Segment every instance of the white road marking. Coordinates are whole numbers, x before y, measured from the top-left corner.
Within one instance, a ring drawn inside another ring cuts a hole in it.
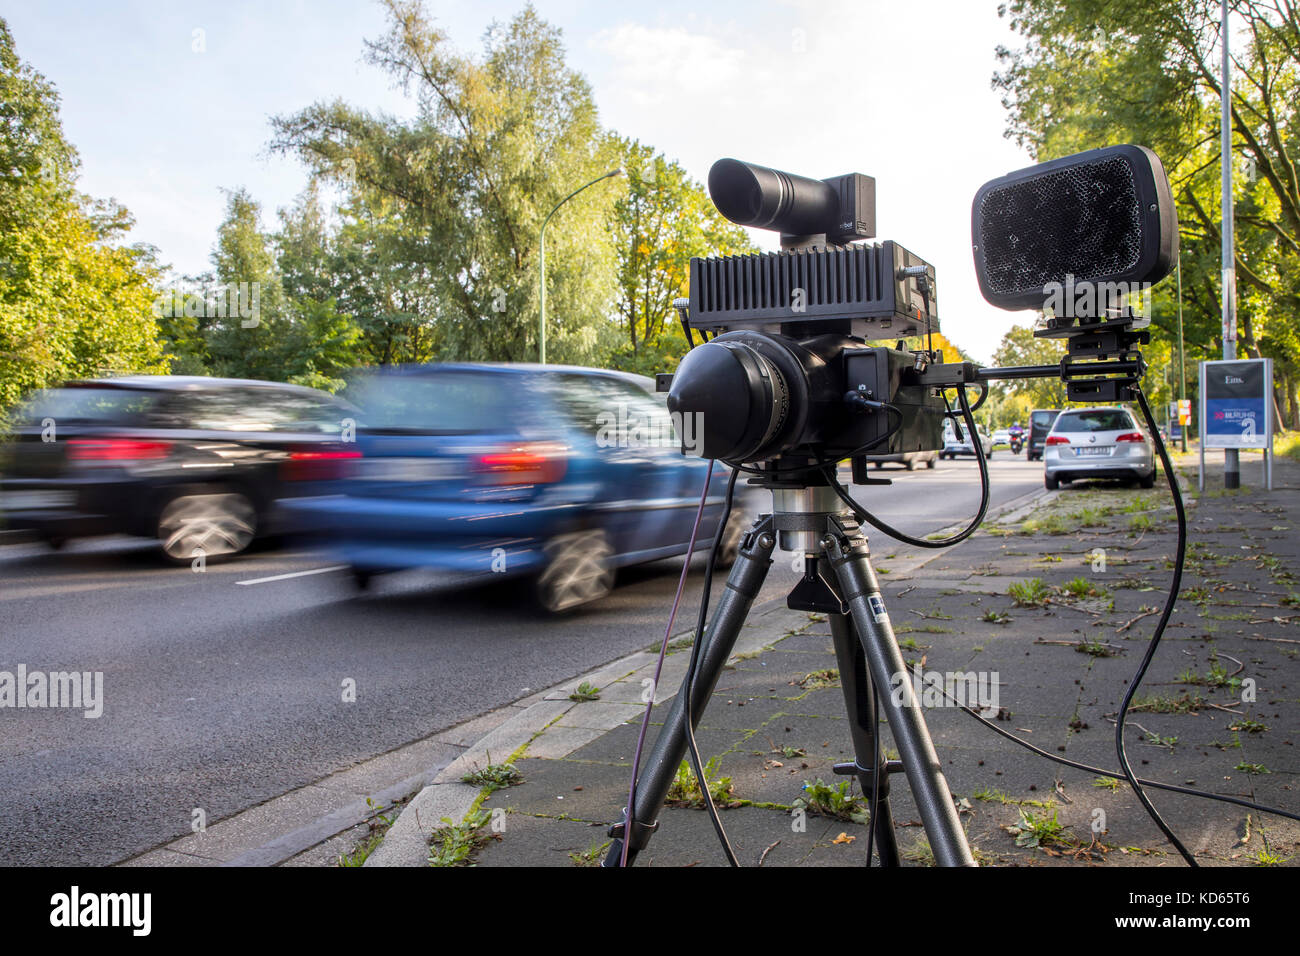
[[[256,579],[252,579],[234,582],[244,586],[279,581],[294,578],[325,573],[347,569],[347,564],[322,568],[290,573],[283,574]]]

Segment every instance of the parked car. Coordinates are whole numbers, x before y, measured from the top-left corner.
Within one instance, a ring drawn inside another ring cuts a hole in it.
[[[556,613],[596,600],[611,591],[617,568],[686,553],[708,465],[684,455],[663,399],[650,378],[589,368],[504,364],[449,364],[391,368],[367,375],[348,390],[362,410],[358,433],[359,469],[337,498],[295,502],[306,523],[323,529],[324,542],[363,588],[378,573],[415,568],[524,577],[542,608]],[[727,470],[715,467],[696,550],[710,546],[720,516]],[[734,560],[746,522],[734,512],[719,557],[724,566]]]
[[[940,453],[939,458],[955,459],[959,455],[975,455],[975,447],[972,442],[969,429],[963,421],[961,428],[961,437],[959,437],[952,421],[945,421],[944,439],[944,450]],[[993,451],[993,442],[985,428],[977,423],[977,436],[985,458],[991,458]]]
[[[1042,459],[1044,450],[1046,438],[1056,418],[1061,412],[1057,409],[1037,409],[1032,411],[1030,418],[1029,441],[1027,455],[1027,460],[1032,461]]]
[[[78,381],[37,393],[16,412],[14,438],[0,457],[0,509],[9,528],[33,532],[57,549],[71,538],[118,533],[155,538],[167,559],[179,563],[243,552],[256,537],[287,530],[276,502],[285,497],[326,491],[344,463],[359,452],[341,440],[357,410],[345,402],[313,389],[260,381],[168,376],[136,376]]]
[[[1045,441],[1045,487],[1056,490],[1060,483],[1080,479],[1120,479],[1139,482],[1142,487],[1151,488],[1155,480],[1155,457],[1152,439],[1126,408],[1116,406],[1063,411],[1056,419]]]
[[[923,464],[928,468],[933,469],[940,452],[936,450],[930,450],[896,453],[881,455],[866,456],[867,460],[873,463],[877,470],[887,463],[903,464],[908,471],[913,471],[918,463]]]

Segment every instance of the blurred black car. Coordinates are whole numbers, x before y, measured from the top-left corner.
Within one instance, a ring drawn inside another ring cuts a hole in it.
[[[1042,459],[1044,454],[1046,439],[1061,411],[1057,409],[1036,409],[1031,412],[1028,442],[1027,460],[1032,461]]]
[[[56,549],[70,538],[119,533],[156,538],[166,558],[177,563],[242,552],[259,536],[294,530],[275,503],[281,498],[328,492],[359,453],[351,442],[357,411],[346,402],[314,389],[260,381],[168,376],[137,376],[74,382],[35,394],[16,414],[11,440],[0,453],[0,522],[9,529],[33,531]]]

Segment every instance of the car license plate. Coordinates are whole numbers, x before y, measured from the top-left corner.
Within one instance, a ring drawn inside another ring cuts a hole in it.
[[[73,507],[75,503],[75,493],[70,491],[19,491],[0,494],[0,510],[11,512],[64,509]]]
[[[1080,456],[1104,456],[1111,454],[1111,448],[1107,447],[1083,447],[1076,450],[1076,454]]]
[[[374,458],[364,460],[364,477],[370,480],[400,482],[424,482],[441,480],[453,477],[456,471],[455,463],[442,459],[420,458]]]

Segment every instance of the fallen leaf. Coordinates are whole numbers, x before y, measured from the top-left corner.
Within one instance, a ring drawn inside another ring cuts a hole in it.
[[[834,844],[850,844],[856,840],[856,836],[851,836],[844,832],[842,832],[831,842]]]

